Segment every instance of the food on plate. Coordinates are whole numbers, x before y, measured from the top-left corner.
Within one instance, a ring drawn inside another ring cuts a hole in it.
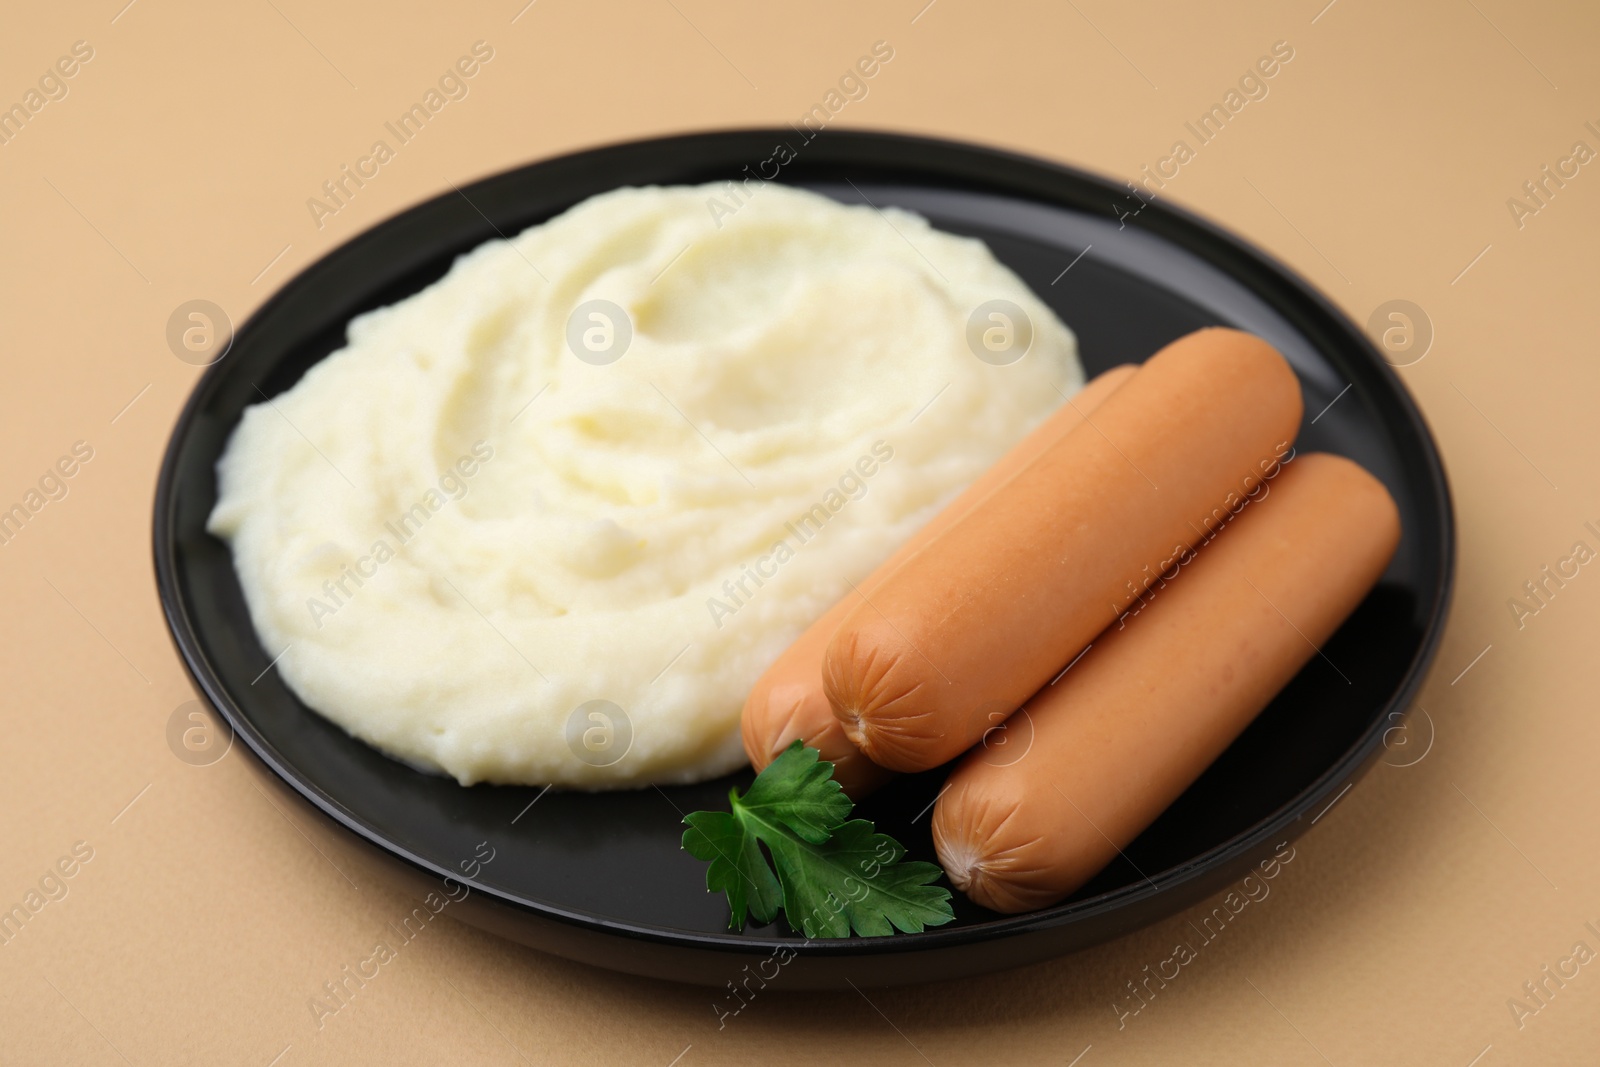
[[[817,751],[796,740],[765,767],[744,795],[730,790],[730,812],[698,811],[684,817],[683,849],[707,863],[707,891],[727,893],[731,929],[740,930],[752,913],[760,923],[772,922],[781,909],[790,928],[809,938],[888,935],[896,931],[917,932],[952,920],[949,889],[930,884],[941,874],[937,865],[924,861],[905,861],[905,848],[866,820],[849,818],[854,804],[832,777],[832,764],[819,760]]]
[[[843,597],[788,647],[757,681],[744,704],[742,727],[745,750],[757,771],[766,767],[798,739],[819,752],[822,759],[833,763],[833,779],[857,801],[889,778],[891,772],[867,759],[847,737],[822,688],[822,661],[826,646],[840,623],[888,574],[1075,427],[1137,369],[1132,365],[1121,365],[1099,375],[1005,455]]]
[[[825,692],[848,737],[873,761],[894,771],[930,769],[960,754],[1046,682],[1237,504],[1263,486],[1263,476],[1288,452],[1303,413],[1299,381],[1285,360],[1265,340],[1217,327],[1186,335],[1155,354],[1087,419],[900,566],[849,612],[830,641],[824,660]]]
[[[982,242],[937,231],[920,218],[768,183],[727,212],[724,186],[624,189],[589,199],[550,221],[470,251],[426,290],[351,321],[346,346],[314,365],[295,386],[247,410],[218,466],[219,494],[208,528],[228,543],[260,643],[285,683],[312,709],[395,758],[460,780],[602,789],[711,779],[745,763],[738,718],[749,687],[797,635],[1041,421],[1083,384],[1073,334]],[[1032,340],[1022,357],[1003,366],[978,358],[967,340],[973,311],[999,299],[1023,310]]]
[[[976,903],[1001,912],[1025,912],[1057,902],[1093,876],[1183,792],[1318,651],[1384,572],[1400,538],[1399,513],[1384,486],[1355,463],[1328,454],[1308,454],[1287,463],[1262,496],[1164,582],[1139,612],[1097,638],[1077,664],[1026,704],[1032,744],[1020,758],[977,747],[957,766],[935,806],[933,831],[937,854],[952,883]],[[1330,684],[1345,684],[1339,664],[1329,663]]]

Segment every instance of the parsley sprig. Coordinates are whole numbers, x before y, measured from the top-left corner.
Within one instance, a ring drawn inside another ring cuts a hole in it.
[[[865,819],[848,819],[854,805],[833,777],[833,765],[797,740],[756,777],[746,795],[730,790],[730,812],[700,811],[688,815],[681,845],[695,857],[708,862],[707,891],[726,893],[730,911],[730,929],[741,930],[749,914],[766,924],[782,910],[789,926],[810,938],[889,935],[895,931],[916,932],[951,921],[950,891],[932,883],[941,873],[936,864],[903,860],[905,848]]]

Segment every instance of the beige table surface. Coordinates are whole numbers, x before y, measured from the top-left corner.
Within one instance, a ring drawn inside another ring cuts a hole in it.
[[[371,5],[364,9],[304,0],[97,0],[93,3],[8,5],[0,24],[0,105],[19,101],[74,43],[93,54],[0,150],[0,506],[17,504],[77,441],[94,455],[0,552],[4,732],[0,739],[0,907],[22,903],[64,856],[74,877],[0,948],[0,1061],[9,1064],[681,1063],[972,1063],[1571,1064],[1600,1062],[1600,966],[1582,967],[1533,1006],[1522,986],[1600,941],[1600,881],[1596,638],[1600,580],[1581,568],[1536,615],[1517,618],[1507,603],[1581,539],[1597,547],[1595,318],[1600,166],[1583,166],[1533,214],[1506,203],[1584,142],[1600,150],[1600,18],[1592,4],[1457,0],[1395,5],[1356,0],[1186,4],[903,2],[764,5],[702,0]],[[797,121],[880,39],[895,55],[835,125],[922,132],[1002,146],[1128,178],[1158,159],[1278,41],[1294,57],[1162,191],[1292,263],[1359,322],[1391,298],[1423,307],[1436,333],[1427,357],[1401,371],[1443,446],[1461,520],[1459,586],[1438,662],[1420,695],[1433,738],[1412,737],[1320,820],[1270,887],[1138,1014],[1119,1020],[1123,984],[1171,953],[1183,916],[1074,957],[965,983],[860,994],[766,995],[719,1030],[711,992],[604,972],[521,949],[454,922],[437,923],[320,1029],[307,1002],[411,905],[327,829],[272,801],[241,750],[203,768],[179,762],[165,740],[169,717],[193,695],[160,619],[147,533],[153,485],[168,430],[199,371],[168,351],[164,324],[180,302],[209,298],[240,320],[291,275],[368,226],[446,188],[541,156],[664,132]],[[495,50],[470,87],[320,229],[305,203],[477,40]]]

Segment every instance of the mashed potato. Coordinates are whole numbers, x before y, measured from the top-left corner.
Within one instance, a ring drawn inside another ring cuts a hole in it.
[[[208,528],[229,542],[257,632],[285,681],[312,709],[394,757],[459,779],[600,789],[708,779],[744,764],[738,721],[745,693],[768,664],[818,615],[1083,383],[1073,335],[980,241],[939,233],[913,214],[840,203],[774,184],[739,203],[722,187],[624,189],[596,197],[516,237],[479,246],[424,292],[350,322],[347,346],[314,366],[292,390],[247,410],[218,467],[220,494]],[[1007,343],[1006,321],[988,317],[996,299],[1023,308],[1033,335],[1025,355],[1013,362],[975,357],[972,337]]]

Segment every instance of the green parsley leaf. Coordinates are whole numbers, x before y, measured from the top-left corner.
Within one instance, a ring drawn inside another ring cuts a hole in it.
[[[952,920],[949,891],[932,883],[942,873],[934,863],[903,860],[905,848],[864,819],[848,820],[853,804],[832,777],[833,766],[797,740],[760,774],[743,798],[736,789],[730,792],[731,812],[694,812],[685,818],[684,849],[708,863],[707,891],[726,893],[730,909],[730,929],[741,929],[750,914],[767,923],[782,909],[789,925],[810,937],[884,936],[898,930],[914,933]],[[775,867],[769,866],[759,845],[765,845]]]
[[[857,819],[842,824],[824,846],[796,847],[791,841],[778,844],[764,837],[774,858],[783,890],[786,917],[792,928],[797,924],[807,937],[848,937],[852,929],[860,936],[885,936],[897,929],[914,933],[952,920],[949,890],[931,884],[942,872],[936,864],[922,861],[901,862],[905,849],[889,836],[875,832],[872,822]]]
[[[706,875],[708,892],[726,892],[731,914],[730,927],[741,929],[749,911],[762,923],[771,922],[782,908],[782,891],[777,879],[759,851],[756,837],[736,815],[724,812],[700,811],[689,815],[683,820],[691,827],[683,834],[682,847],[701,860],[711,861]],[[738,805],[737,790],[729,794],[733,804]]]
[[[745,796],[740,799],[734,790],[735,811],[741,810],[754,822],[764,825],[781,825],[808,842],[818,844],[826,842],[834,829],[847,819],[854,805],[833,777],[833,764],[820,759],[820,753],[797,740],[758,775]]]

